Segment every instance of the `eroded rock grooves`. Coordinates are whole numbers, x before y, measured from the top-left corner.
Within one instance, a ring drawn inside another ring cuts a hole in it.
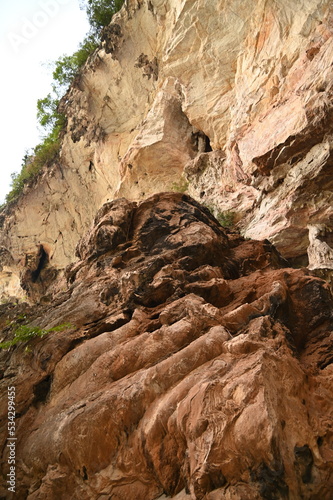
[[[185,194],[161,193],[138,204],[122,198],[106,204],[99,210],[92,226],[77,246],[78,261],[66,269],[68,287],[54,296],[50,304],[36,306],[30,313],[27,305],[2,306],[1,322],[25,309],[25,315],[34,314],[35,324],[48,328],[65,321],[72,322],[72,329],[30,341],[28,353],[23,344],[1,354],[1,389],[5,396],[9,385],[17,388],[17,499],[34,500],[68,498],[80,500],[107,499],[147,500],[178,499],[331,499],[333,486],[332,383],[332,300],[327,284],[304,269],[292,269],[269,242],[250,241],[222,228],[207,210]],[[6,397],[1,397],[1,449],[4,475],[6,471]],[[11,498],[5,490],[2,482],[1,497]]]

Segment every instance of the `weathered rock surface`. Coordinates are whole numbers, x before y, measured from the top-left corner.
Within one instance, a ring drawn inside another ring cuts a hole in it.
[[[236,233],[224,230],[207,210],[185,194],[165,193],[156,195],[138,204],[123,198],[107,203],[99,210],[92,226],[77,246],[78,261],[66,269],[68,286],[51,298],[50,303],[30,308],[26,305],[2,306],[1,323],[23,313],[44,329],[70,320],[73,328],[30,341],[28,352],[23,344],[1,353],[1,425],[2,475],[7,474],[7,387],[16,386],[17,435],[16,454],[17,499],[113,499],[141,500],[192,499],[331,499],[333,487],[332,299],[327,284],[304,269],[292,269],[269,242],[245,240]],[[11,498],[2,481],[1,498]],[[10,336],[7,325],[3,337]]]
[[[15,264],[10,281],[17,283],[27,255],[36,254],[41,244],[47,254],[49,267],[61,271],[72,261],[75,247],[99,207],[106,201],[122,195],[135,201],[182,183],[182,174],[188,180],[188,193],[196,199],[215,207],[215,213],[232,209],[244,236],[270,240],[285,257],[307,262],[307,250],[310,244],[308,226],[323,226],[332,230],[332,117],[333,7],[329,0],[308,0],[297,5],[289,0],[281,0],[278,5],[271,0],[248,0],[246,6],[238,0],[208,2],[204,0],[129,0],[103,33],[101,47],[89,60],[62,101],[62,109],[69,119],[60,159],[40,177],[34,189],[28,189],[17,205],[11,208],[3,221],[0,242],[10,253]],[[332,267],[330,256],[328,262],[321,258],[319,268]]]

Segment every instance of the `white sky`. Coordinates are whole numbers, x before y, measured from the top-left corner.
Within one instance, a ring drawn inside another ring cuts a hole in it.
[[[43,98],[51,91],[52,70],[47,63],[55,60],[64,54],[70,55],[75,51],[89,29],[89,25],[84,11],[79,10],[79,0],[6,0],[1,2],[0,9],[1,70],[0,83],[1,114],[0,125],[0,142],[1,146],[0,163],[0,204],[4,201],[5,196],[10,189],[11,173],[20,171],[23,157],[26,151],[39,143],[41,137],[36,118],[36,103],[39,98]]]

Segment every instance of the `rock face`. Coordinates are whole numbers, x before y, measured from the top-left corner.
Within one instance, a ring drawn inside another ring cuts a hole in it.
[[[32,340],[27,344],[19,345],[1,353],[1,405],[3,474],[7,474],[7,386],[16,387],[16,498],[34,500],[67,498],[86,500],[106,498],[134,500],[199,499],[331,499],[333,486],[332,420],[333,416],[332,363],[332,300],[327,284],[304,270],[288,268],[285,261],[268,241],[250,241],[222,228],[209,211],[184,194],[165,193],[153,196],[138,204],[123,198],[107,203],[98,211],[93,224],[77,246],[78,261],[65,269],[68,286],[54,296],[51,303],[31,308],[27,305],[3,306],[0,321],[17,319],[22,312],[36,325],[46,329],[69,320],[72,328]],[[1,498],[12,498],[2,486]],[[7,325],[3,337],[11,335]]]
[[[332,117],[333,7],[329,0],[306,0],[299,9],[291,0],[281,0],[278,5],[271,0],[248,0],[246,6],[237,0],[208,2],[204,0],[128,0],[103,33],[101,47],[91,57],[62,101],[62,109],[68,119],[60,160],[44,172],[33,189],[28,189],[4,219],[0,242],[10,253],[15,265],[12,269],[11,283],[17,283],[24,270],[26,256],[37,255],[41,244],[47,255],[49,268],[62,271],[73,259],[75,246],[102,203],[120,196],[137,201],[159,191],[183,188],[194,198],[214,207],[215,214],[228,210],[236,213],[235,219],[245,236],[258,239],[268,238],[285,257],[313,265],[313,247],[308,227],[325,226],[329,232],[332,228]],[[320,257],[319,268],[332,268],[330,256],[327,262]]]
[[[0,497],[12,499],[6,485],[10,456],[7,395],[8,387],[16,387],[15,499],[47,500],[161,500],[332,499],[333,481],[332,298],[327,280],[333,289],[332,190],[332,120],[333,8],[328,0],[306,0],[299,7],[289,0],[248,0],[245,5],[237,0],[129,0],[102,33],[101,46],[89,59],[60,103],[68,120],[59,160],[42,172],[17,201],[0,214],[0,295],[9,302],[0,304],[1,342],[7,342],[21,331],[34,337],[0,352],[2,481]],[[223,229],[218,222],[230,218],[240,231]]]

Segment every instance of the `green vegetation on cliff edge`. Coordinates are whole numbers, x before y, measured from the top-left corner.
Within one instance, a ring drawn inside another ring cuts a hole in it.
[[[60,151],[62,136],[66,126],[66,117],[59,110],[59,103],[81,68],[90,56],[99,45],[101,29],[110,23],[113,15],[122,7],[124,0],[85,0],[81,2],[80,8],[86,11],[90,26],[90,30],[79,46],[78,50],[71,55],[63,55],[53,63],[53,73],[52,92],[37,101],[37,119],[43,131],[43,137],[41,143],[34,147],[31,151],[26,153],[23,159],[20,172],[12,174],[11,190],[6,197],[6,203],[13,201],[21,194],[26,183],[35,177],[41,171],[42,167],[50,165],[57,157]]]
[[[13,346],[19,343],[24,343],[29,341],[37,337],[42,337],[50,333],[55,332],[62,331],[68,329],[72,327],[72,325],[68,323],[65,323],[49,329],[43,329],[39,327],[35,326],[31,326],[27,324],[19,324],[13,321],[10,326],[11,326],[14,333],[14,336],[12,340],[7,341],[0,343],[0,349],[8,349]]]

